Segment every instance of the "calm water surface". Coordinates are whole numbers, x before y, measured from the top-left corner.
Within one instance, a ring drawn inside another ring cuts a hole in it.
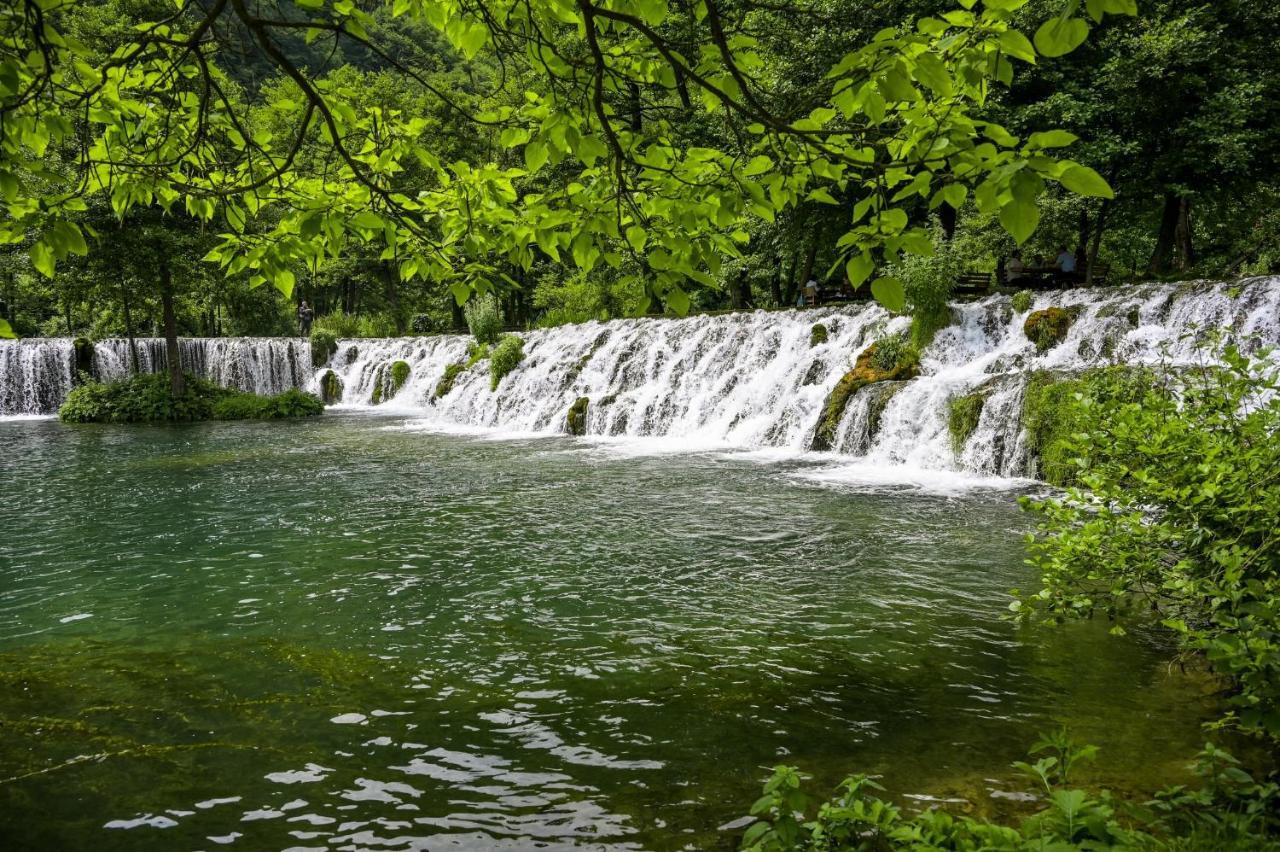
[[[330,415],[309,424],[214,424],[175,428],[67,427],[50,421],[0,422],[0,848],[10,849],[140,849],[731,848],[770,765],[797,763],[825,790],[850,771],[877,772],[897,797],[967,798],[981,811],[1026,786],[1007,769],[1040,731],[1062,724],[1104,748],[1096,779],[1148,790],[1176,777],[1201,736],[1196,726],[1208,711],[1195,689],[1167,670],[1168,649],[1145,637],[1109,638],[1103,625],[1027,631],[1002,620],[1009,588],[1031,583],[1020,538],[1029,525],[1008,492],[939,497],[900,489],[842,490],[803,478],[815,463],[708,454],[641,456],[565,439],[500,441],[408,431],[401,419]]]

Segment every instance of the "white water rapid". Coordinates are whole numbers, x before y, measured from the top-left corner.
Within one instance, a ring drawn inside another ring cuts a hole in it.
[[[909,322],[868,303],[840,307],[590,323],[524,333],[524,360],[491,391],[487,359],[461,372],[443,396],[435,393],[448,365],[467,362],[468,336],[341,340],[329,362],[312,370],[305,340],[184,340],[183,364],[212,380],[264,393],[300,384],[318,393],[330,369],[341,384],[339,403],[371,407],[416,415],[427,425],[548,434],[567,432],[567,413],[577,399],[586,397],[585,435],[652,439],[673,449],[707,447],[808,451],[826,399],[861,351],[883,334],[905,330]],[[1029,311],[1016,312],[1005,294],[953,305],[953,320],[923,353],[919,379],[865,386],[850,399],[835,435],[834,453],[896,468],[960,471],[992,478],[1031,475],[1021,423],[1022,398],[1028,375],[1039,370],[1070,372],[1101,365],[1188,361],[1197,355],[1194,339],[1218,329],[1265,344],[1280,345],[1280,276],[1229,283],[1198,282],[1038,293]],[[72,383],[70,342],[45,340],[0,344],[0,414],[51,411]],[[1053,306],[1066,308],[1076,315],[1063,341],[1040,353],[1022,330],[1029,312]],[[950,400],[980,389],[986,397],[977,428],[957,454],[946,425]],[[129,357],[123,340],[97,344],[94,370],[106,378],[125,373]],[[408,379],[393,393],[390,378],[396,360],[409,365]],[[148,340],[144,370],[163,362],[163,346]],[[826,326],[827,341],[811,345],[814,324]]]

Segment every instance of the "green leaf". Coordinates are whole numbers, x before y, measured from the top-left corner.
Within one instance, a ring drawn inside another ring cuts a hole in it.
[[[856,289],[869,277],[874,268],[874,262],[870,252],[864,252],[848,260],[845,270],[852,288]]]
[[[13,331],[8,321],[0,317],[0,339],[16,339],[17,335]]]
[[[531,142],[525,146],[524,155],[527,170],[531,173],[536,172],[541,166],[547,162],[548,154],[547,148],[545,144],[541,142]]]
[[[49,278],[53,278],[55,269],[55,256],[51,246],[42,239],[32,246],[30,256],[32,263],[36,270]]]
[[[1035,231],[1039,223],[1040,215],[1038,207],[1034,201],[1029,201],[1013,198],[1000,209],[999,219],[1002,226],[1016,241],[1021,246]]]
[[[642,252],[647,241],[647,234],[644,228],[638,225],[632,225],[626,229],[626,240],[636,252]]]
[[[1034,64],[1036,60],[1036,52],[1030,40],[1021,32],[1014,30],[1008,30],[1001,33],[999,37],[1000,46],[1007,55]]]
[[[872,295],[880,304],[893,313],[903,313],[905,309],[905,289],[902,282],[895,277],[885,276],[876,279],[871,286]]]
[[[1092,169],[1081,165],[1073,165],[1064,171],[1058,180],[1065,188],[1078,195],[1110,199],[1114,198],[1114,192],[1105,179]]]
[[[769,171],[773,166],[773,162],[771,158],[765,155],[758,155],[751,160],[743,169],[744,176],[755,176]]]
[[[1071,133],[1063,130],[1053,130],[1051,131],[1033,133],[1029,138],[1026,147],[1031,150],[1066,147],[1071,145],[1078,141],[1078,137]]]
[[[690,306],[690,301],[688,296],[682,288],[674,287],[666,293],[665,302],[677,315],[682,316],[686,315]]]
[[[1065,55],[1075,50],[1088,37],[1089,27],[1084,19],[1056,17],[1048,21],[1037,30],[1034,37],[1035,46],[1042,55],[1052,58]]]

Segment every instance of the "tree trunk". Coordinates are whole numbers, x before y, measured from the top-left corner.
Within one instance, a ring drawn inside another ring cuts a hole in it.
[[[1075,249],[1075,255],[1077,259],[1077,269],[1079,269],[1079,264],[1086,257],[1089,244],[1089,239],[1092,229],[1088,206],[1086,205],[1080,212],[1078,227],[1077,241]]]
[[[171,273],[167,261],[162,260],[160,268],[161,276],[161,295],[166,353],[166,359],[170,383],[171,397],[179,398],[185,395],[185,384],[178,342]]]
[[[135,375],[139,374],[139,356],[131,316],[130,305],[127,286],[122,278],[121,283],[121,293],[126,336],[128,343],[130,359],[131,374]]]
[[[1170,193],[1165,196],[1159,235],[1149,266],[1149,273],[1154,274],[1163,274],[1172,270],[1184,271],[1192,265],[1194,257],[1189,199]]]
[[[1086,265],[1086,286],[1092,286],[1100,247],[1111,205],[1110,200],[1104,200],[1100,206],[1097,216],[1091,243],[1088,250]]]
[[[958,211],[948,203],[944,202],[938,208],[938,214],[943,233],[944,239],[949,242],[953,239],[957,225]]]
[[[772,301],[775,307],[783,307],[783,301],[781,287],[781,282],[784,272],[784,263],[782,255],[778,254],[775,259],[776,263],[774,273],[770,279],[770,293]]]
[[[785,287],[783,307],[792,307],[795,303],[798,288],[796,274],[800,264],[799,253],[793,253],[788,271],[784,276]]]
[[[384,278],[388,300],[391,305],[396,334],[401,337],[405,336],[407,329],[407,323],[401,306],[398,268],[392,261],[384,261],[383,266]]]

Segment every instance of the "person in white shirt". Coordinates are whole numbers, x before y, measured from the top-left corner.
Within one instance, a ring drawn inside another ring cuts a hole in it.
[[[1062,273],[1073,274],[1076,272],[1076,259],[1074,254],[1069,251],[1066,247],[1062,247],[1056,259],[1056,266]]]
[[[1022,280],[1025,276],[1026,268],[1019,251],[1015,251],[1010,259],[1006,262],[1004,270],[1006,283],[1010,284],[1014,284]]]

